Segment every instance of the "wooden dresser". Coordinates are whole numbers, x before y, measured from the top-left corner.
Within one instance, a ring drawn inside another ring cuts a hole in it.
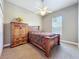
[[[24,23],[15,22],[11,22],[11,47],[15,47],[19,45],[21,45],[27,43],[28,39],[28,25]]]

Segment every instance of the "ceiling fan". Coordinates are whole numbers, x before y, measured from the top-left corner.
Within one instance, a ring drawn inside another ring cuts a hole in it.
[[[41,2],[42,6],[38,8],[37,14],[42,15],[40,16],[44,16],[49,13],[51,13],[53,12],[49,10],[47,6],[45,6],[44,1],[45,0],[41,0]]]

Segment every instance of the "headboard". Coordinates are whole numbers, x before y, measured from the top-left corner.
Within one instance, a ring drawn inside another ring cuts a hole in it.
[[[33,31],[40,31],[40,26],[29,26],[30,30]]]

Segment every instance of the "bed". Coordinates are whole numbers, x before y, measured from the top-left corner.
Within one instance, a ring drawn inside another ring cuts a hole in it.
[[[29,42],[39,48],[43,51],[44,51],[46,56],[49,57],[50,55],[51,48],[52,48],[57,45],[60,45],[60,35],[58,34],[54,34],[46,32],[36,31],[30,31],[29,34]]]

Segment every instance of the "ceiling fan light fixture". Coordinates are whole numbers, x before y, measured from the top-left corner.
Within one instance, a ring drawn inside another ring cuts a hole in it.
[[[47,12],[43,10],[41,12],[40,10],[40,15],[44,16],[44,14],[45,16]]]
[[[47,6],[44,5],[44,0],[41,0],[42,3],[42,7],[37,9],[40,9],[38,10],[40,11],[36,12],[42,16],[44,16],[49,13],[52,13],[52,11],[49,11]]]

